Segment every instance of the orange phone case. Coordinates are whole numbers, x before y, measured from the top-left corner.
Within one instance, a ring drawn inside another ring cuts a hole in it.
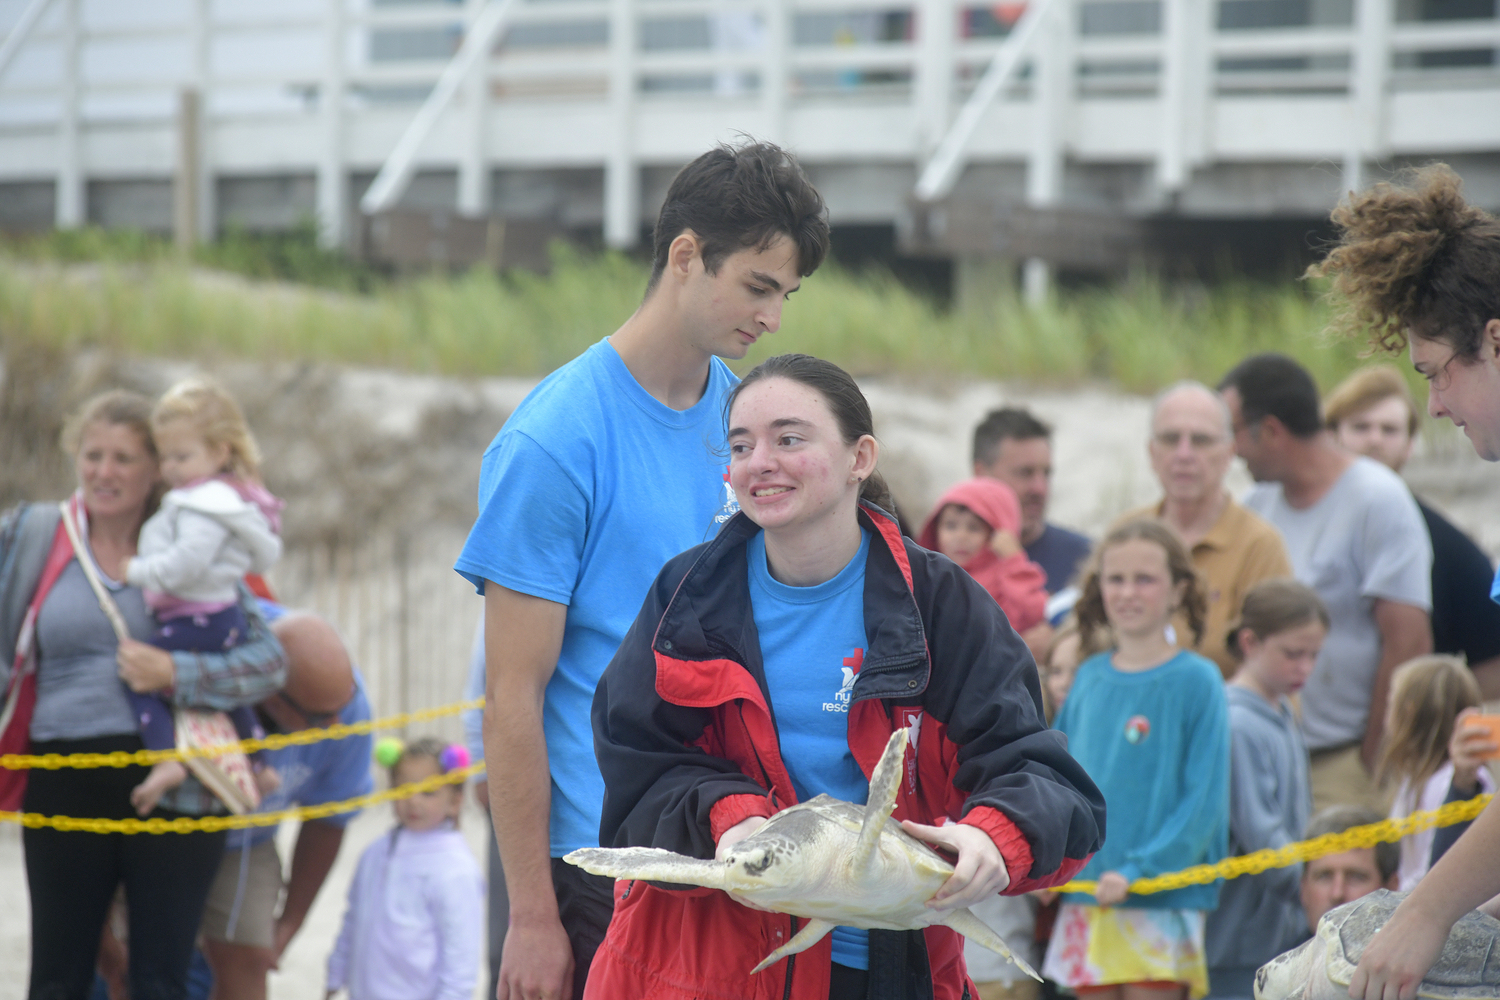
[[[1489,741],[1500,746],[1500,715],[1477,714],[1465,717],[1462,721],[1464,727],[1483,727],[1489,730]],[[1487,755],[1485,759],[1492,759],[1500,756],[1500,750]]]

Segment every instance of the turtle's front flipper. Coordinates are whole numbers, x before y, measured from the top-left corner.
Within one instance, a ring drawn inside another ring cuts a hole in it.
[[[834,923],[814,918],[810,918],[807,924],[784,945],[771,953],[750,971],[752,975],[765,969],[786,956],[803,951],[812,946],[834,928]]]
[[[857,878],[865,869],[874,855],[882,831],[895,806],[903,770],[903,759],[908,740],[908,730],[903,727],[893,733],[872,774],[868,792],[866,809],[859,836],[851,857],[850,871]]]
[[[1013,954],[1001,937],[966,908],[959,908],[949,912],[941,922],[976,943],[1003,956],[1035,980],[1042,982],[1041,977],[1023,960]]]
[[[628,848],[588,848],[575,850],[562,859],[595,875],[624,879],[637,879],[724,889],[726,868],[723,862],[693,858],[658,848],[632,847]]]

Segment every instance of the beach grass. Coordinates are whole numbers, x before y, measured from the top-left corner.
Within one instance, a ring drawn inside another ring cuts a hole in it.
[[[29,342],[66,351],[98,346],[127,355],[197,359],[232,358],[324,362],[463,376],[544,375],[614,329],[639,304],[647,268],[634,258],[619,253],[585,254],[558,245],[550,275],[482,271],[392,279],[297,240],[268,247],[242,235],[186,259],[150,238],[94,231],[0,247],[0,345]],[[1280,351],[1300,359],[1326,387],[1361,363],[1357,344],[1322,337],[1326,311],[1316,289],[1303,283],[1175,285],[1141,275],[1113,286],[1058,292],[1047,304],[1030,308],[1005,288],[980,307],[958,312],[906,287],[882,269],[851,272],[831,263],[809,278],[786,305],[781,332],[763,339],[740,369],[775,352],[798,351],[832,359],[860,376],[905,376],[927,380],[985,378],[1059,386],[1102,380],[1131,391],[1150,391],[1187,377],[1214,382],[1239,359],[1259,351]]]

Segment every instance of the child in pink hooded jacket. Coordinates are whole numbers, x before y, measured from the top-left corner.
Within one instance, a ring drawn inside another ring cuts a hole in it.
[[[943,553],[964,569],[991,594],[1018,633],[1024,633],[1044,621],[1047,596],[1044,571],[1026,557],[1018,538],[1021,522],[1020,504],[1011,487],[996,479],[976,478],[955,484],[940,498],[922,528],[917,541],[923,547]]]

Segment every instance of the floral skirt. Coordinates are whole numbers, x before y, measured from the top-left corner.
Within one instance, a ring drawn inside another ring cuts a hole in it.
[[[1201,910],[1105,907],[1064,902],[1061,906],[1041,971],[1045,977],[1071,988],[1150,982],[1176,982],[1188,985],[1191,1000],[1197,1000],[1209,993],[1204,940],[1205,914]]]

